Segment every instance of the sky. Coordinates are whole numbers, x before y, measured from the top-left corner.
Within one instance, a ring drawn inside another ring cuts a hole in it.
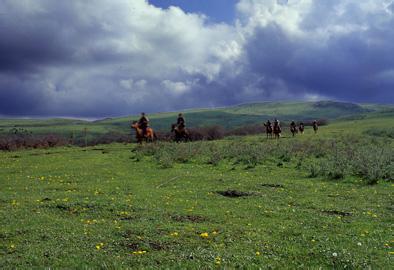
[[[227,106],[247,102],[285,100],[300,101],[329,100],[369,103],[394,103],[394,0],[223,0],[90,0],[55,1],[51,0],[0,0],[0,116],[39,116],[102,117],[133,114],[141,112],[177,111],[192,108]]]

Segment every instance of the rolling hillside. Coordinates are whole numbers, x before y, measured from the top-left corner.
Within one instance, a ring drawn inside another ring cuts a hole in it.
[[[292,120],[299,121],[310,121],[314,119],[326,119],[331,122],[335,121],[382,117],[394,117],[394,106],[387,105],[359,104],[330,101],[320,101],[318,102],[267,102],[243,104],[230,107],[210,109],[194,109],[184,111],[186,118],[189,127],[195,127],[215,125],[220,125],[227,129],[264,122],[268,119],[278,118],[283,122],[287,122]],[[49,133],[60,134],[68,136],[72,134],[80,135],[86,127],[91,137],[110,132],[115,132],[129,134],[130,130],[129,126],[131,121],[138,119],[138,115],[124,117],[110,118],[94,121],[90,121],[67,119],[0,119],[0,133],[7,133],[14,128],[23,128],[35,134],[45,134]],[[151,124],[157,131],[167,131],[172,123],[176,120],[177,112],[150,114]]]

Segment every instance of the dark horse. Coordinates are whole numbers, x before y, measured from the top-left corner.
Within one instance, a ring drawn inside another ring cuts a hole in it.
[[[296,125],[294,121],[290,124],[290,130],[292,134],[293,138],[298,132],[298,130]]]
[[[282,131],[280,125],[278,123],[274,123],[273,130],[274,135],[276,139],[279,139],[281,137],[281,133]]]
[[[304,132],[304,124],[302,122],[299,124],[299,128],[298,129],[301,134],[305,133]]]
[[[172,124],[171,127],[171,132],[174,132],[175,134],[174,140],[177,142],[183,141],[182,140],[186,142],[186,141],[190,140],[190,135],[187,129],[185,128],[180,128],[176,125],[178,124]]]
[[[142,143],[142,141],[151,142],[152,142],[156,139],[157,139],[156,133],[154,132],[152,128],[148,127],[146,130],[146,134],[144,136],[143,131],[139,126],[137,121],[134,121],[131,126],[131,128],[134,128],[136,132],[136,138],[138,143]]]
[[[264,123],[264,125],[266,129],[266,134],[267,138],[272,138],[273,134],[273,128],[271,123]]]

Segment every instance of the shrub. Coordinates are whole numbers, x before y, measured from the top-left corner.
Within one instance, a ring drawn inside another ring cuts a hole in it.
[[[313,178],[315,178],[321,175],[322,173],[322,169],[321,164],[315,161],[313,161],[309,163],[307,167],[308,171],[309,172],[308,177]]]
[[[110,144],[114,142],[123,143],[129,143],[131,142],[131,138],[130,135],[122,133],[116,132],[109,132],[102,135],[101,135],[89,142],[89,145],[108,144]]]
[[[394,156],[393,152],[386,148],[382,145],[367,145],[359,148],[355,157],[352,161],[353,169],[355,174],[361,177],[365,180],[367,184],[376,184],[380,180],[392,180],[394,176],[393,171]]]
[[[190,136],[190,140],[194,141],[201,140],[215,140],[224,138],[225,132],[224,128],[220,126],[207,126],[209,127],[205,127],[193,128],[189,129]]]
[[[168,168],[172,168],[174,164],[174,157],[171,152],[161,151],[160,150],[156,156],[155,154],[155,158],[159,166],[164,169]]]
[[[41,135],[34,135],[30,133],[23,133],[13,130],[12,133],[0,136],[0,150],[8,151],[12,151],[20,149],[33,148],[46,148],[60,146],[68,145],[68,141],[63,137],[55,134]]]

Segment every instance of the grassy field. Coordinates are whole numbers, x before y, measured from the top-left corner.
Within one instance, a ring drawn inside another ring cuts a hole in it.
[[[337,122],[321,128],[316,136],[308,127],[304,135],[291,138],[287,132],[279,141],[267,139],[263,136],[232,137],[219,141],[181,144],[161,143],[141,146],[117,144],[84,148],[72,147],[0,153],[0,269],[63,268],[100,268],[104,269],[127,268],[277,268],[312,268],[389,269],[393,262],[394,251],[393,220],[393,139],[388,135],[378,136],[367,133],[378,130],[388,131],[394,124],[394,117],[386,117],[370,117]]]

